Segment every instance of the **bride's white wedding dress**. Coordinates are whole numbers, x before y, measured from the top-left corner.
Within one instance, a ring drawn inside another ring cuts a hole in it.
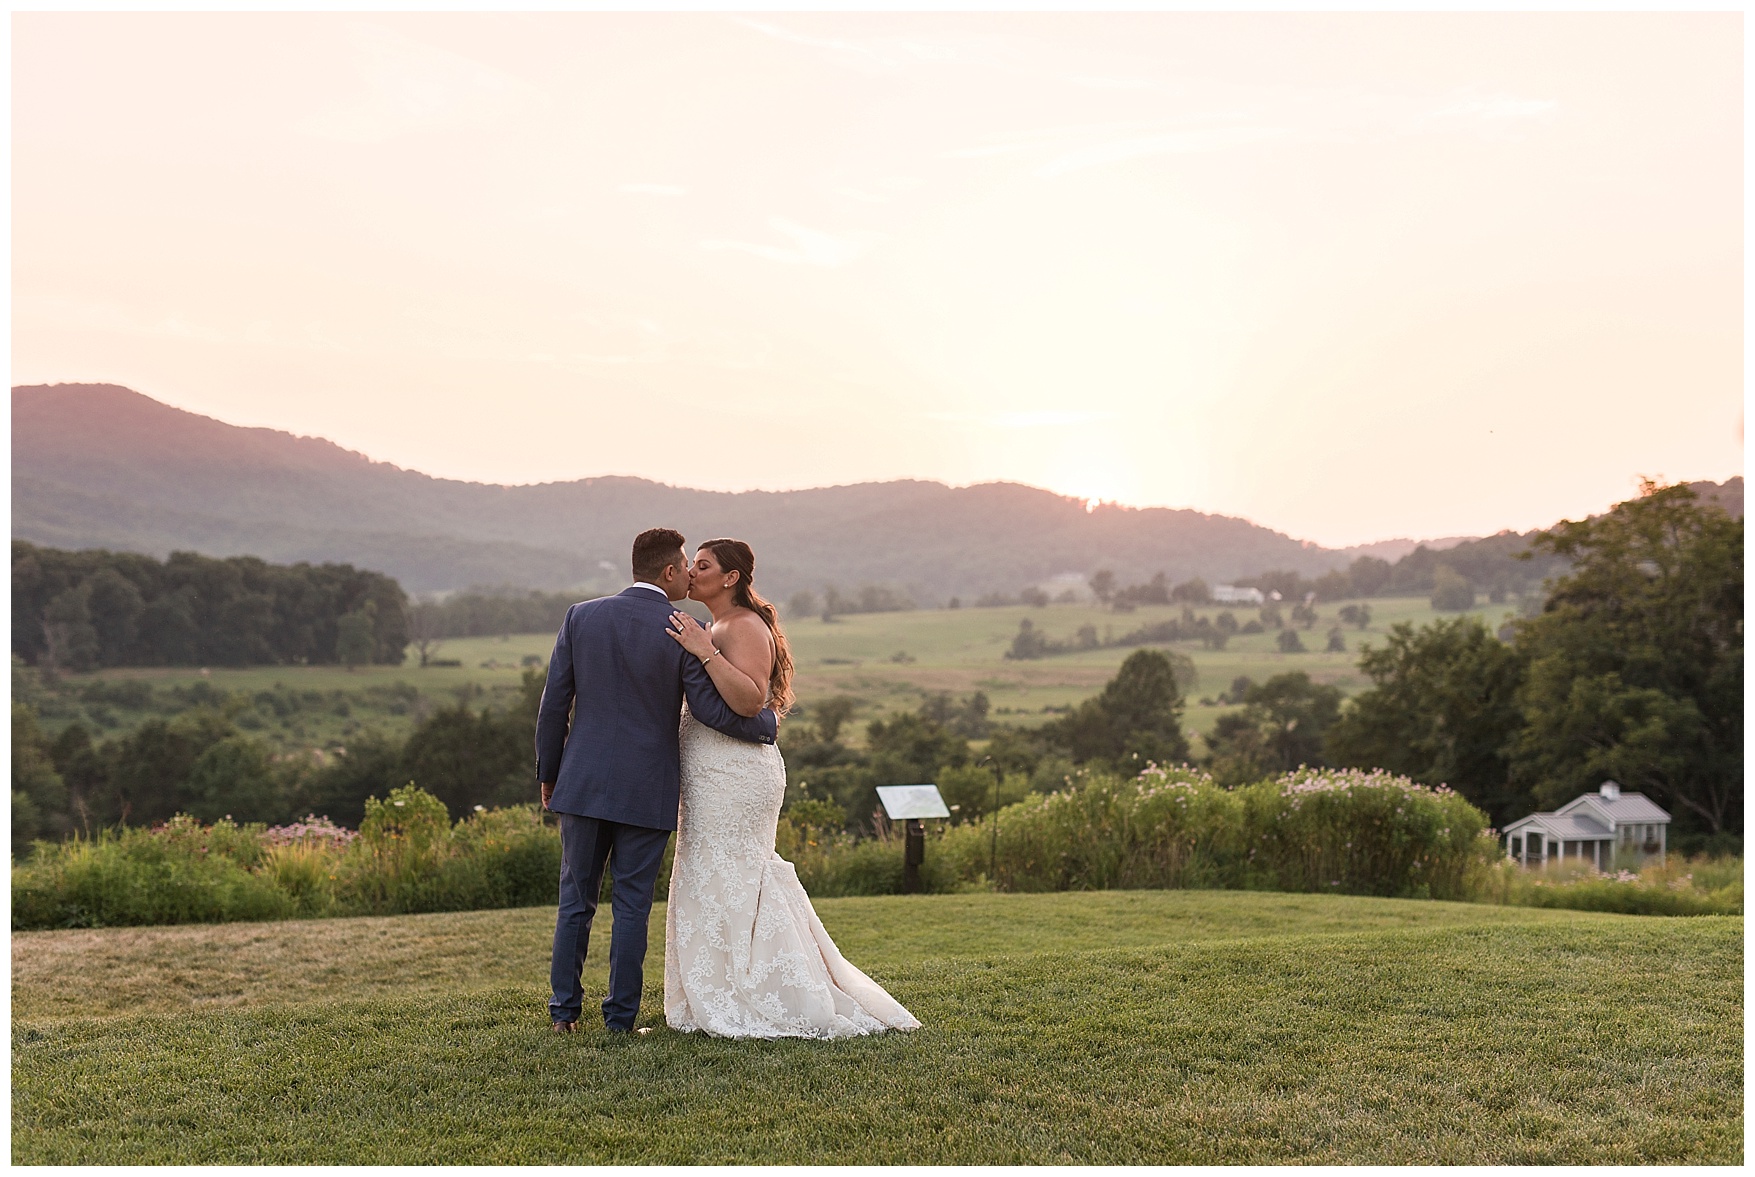
[[[921,1025],[879,985],[843,958],[817,917],[793,867],[775,851],[776,828],[785,788],[785,768],[778,747],[738,741],[695,721],[684,706],[681,731],[681,802],[677,841],[668,897],[665,960],[665,1015],[671,1028],[730,1038],[838,1038]]]

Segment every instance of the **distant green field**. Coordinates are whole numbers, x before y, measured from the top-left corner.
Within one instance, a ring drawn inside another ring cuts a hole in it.
[[[641,1037],[549,1033],[544,1005],[552,908],[262,924],[29,933],[12,936],[11,1159],[16,1163],[530,1163],[1737,1164],[1743,1160],[1742,919],[1641,917],[1355,897],[1226,892],[1103,892],[823,899],[817,908],[842,950],[922,1019],[921,1031],[840,1042],[729,1042],[663,1028],[661,937],[649,956]],[[593,1001],[606,984],[597,948],[585,977]]]
[[[796,690],[802,704],[843,693],[861,700],[861,721],[892,711],[914,709],[928,691],[987,692],[997,722],[1032,725],[1098,692],[1133,648],[1114,647],[1029,661],[1011,661],[1004,657],[1024,617],[1051,638],[1070,639],[1086,623],[1107,638],[1178,616],[1181,606],[1153,606],[1116,614],[1091,605],[1056,604],[1044,607],[965,608],[848,615],[826,622],[812,616],[786,622],[797,666]],[[419,668],[412,657],[401,667],[309,667],[118,669],[68,679],[76,686],[83,681],[137,679],[164,686],[205,682],[227,691],[252,693],[280,686],[300,691],[357,693],[368,687],[405,682],[433,705],[463,698],[504,703],[516,689],[528,659],[546,667],[554,635],[541,633],[447,640],[435,657],[460,661],[462,666]],[[1193,660],[1200,678],[1190,691],[1186,722],[1191,731],[1207,732],[1223,708],[1198,703],[1225,690],[1239,674],[1259,680],[1287,670],[1301,670],[1350,694],[1366,685],[1356,666],[1359,649],[1401,620],[1421,625],[1440,617],[1422,597],[1369,600],[1372,619],[1367,631],[1345,626],[1346,653],[1322,652],[1328,629],[1337,622],[1338,605],[1318,605],[1319,622],[1300,634],[1309,652],[1285,655],[1275,647],[1275,632],[1234,636],[1224,651],[1210,651],[1193,641],[1173,645]],[[333,743],[370,724],[394,733],[408,730],[421,708],[390,714],[356,702],[348,715],[304,722],[300,729],[270,732],[283,743]],[[1515,605],[1489,605],[1474,612],[1495,626],[1515,611]],[[1241,624],[1256,615],[1256,609],[1229,607]],[[1224,607],[1208,606],[1196,612],[1214,618]]]

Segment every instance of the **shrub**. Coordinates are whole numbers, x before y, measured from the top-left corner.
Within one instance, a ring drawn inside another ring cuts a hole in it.
[[[1382,771],[1302,769],[1241,789],[1251,884],[1289,891],[1327,891],[1392,896],[1460,899],[1466,897],[1472,872],[1497,852],[1496,843],[1483,839],[1486,817],[1447,786],[1433,788]]]
[[[845,831],[801,828],[783,819],[776,848],[780,856],[792,862],[808,894],[821,897],[898,894],[902,892],[904,840],[900,831],[884,823],[875,837],[856,840]],[[937,829],[928,833],[928,848],[920,873],[922,892],[935,893],[955,890],[958,881],[956,864],[939,851],[948,839]]]
[[[316,816],[285,827],[239,826],[225,820],[208,826],[185,814],[152,829],[127,829],[57,844],[39,843],[35,856],[13,870],[13,929],[182,923],[479,909],[553,902],[559,870],[559,837],[533,805],[478,811],[452,826],[439,800],[410,785],[368,802],[366,819],[358,836]]]
[[[1498,853],[1482,814],[1448,789],[1422,786],[1387,773],[1301,770],[1236,790],[1221,789],[1205,772],[1152,765],[1134,778],[1091,772],[1070,780],[1064,789],[1005,807],[999,812],[997,840],[990,820],[938,830],[930,837],[921,884],[929,892],[993,886],[1010,892],[1124,888],[1258,888],[1463,899]],[[794,860],[813,895],[893,893],[901,888],[901,848],[880,838],[858,843],[846,836],[782,839],[781,854]]]
[[[955,864],[960,878],[969,879],[992,872],[991,883],[1003,890],[1038,891],[1122,888],[1223,886],[1234,869],[1240,844],[1236,798],[1195,769],[1150,766],[1134,779],[1105,774],[1084,774],[1067,788],[1006,807],[999,814],[997,856],[993,854],[993,829],[987,823],[959,827],[940,840],[939,855]]]
[[[182,816],[153,829],[127,829],[53,844],[43,843],[27,864],[13,867],[13,930],[276,919],[297,914],[295,901],[270,878],[252,871],[263,856],[253,837],[262,827],[239,827],[225,821],[209,827]]]
[[[1598,873],[1587,861],[1571,860],[1534,871],[1504,858],[1492,865],[1477,887],[1477,897],[1482,901],[1502,904],[1653,915],[1743,914],[1742,859],[1702,857],[1690,860],[1674,858],[1664,865],[1653,864],[1638,872]]]

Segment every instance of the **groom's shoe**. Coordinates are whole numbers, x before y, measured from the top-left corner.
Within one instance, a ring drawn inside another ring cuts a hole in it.
[[[574,1032],[576,1028],[576,1021],[554,1021],[551,1026],[552,1032],[558,1034],[564,1034]]]

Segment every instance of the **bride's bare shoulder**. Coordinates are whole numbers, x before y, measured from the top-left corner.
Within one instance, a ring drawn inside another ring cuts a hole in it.
[[[716,636],[737,635],[766,642],[769,637],[768,627],[759,614],[751,610],[739,607],[728,612],[726,616],[715,623],[714,628]]]

